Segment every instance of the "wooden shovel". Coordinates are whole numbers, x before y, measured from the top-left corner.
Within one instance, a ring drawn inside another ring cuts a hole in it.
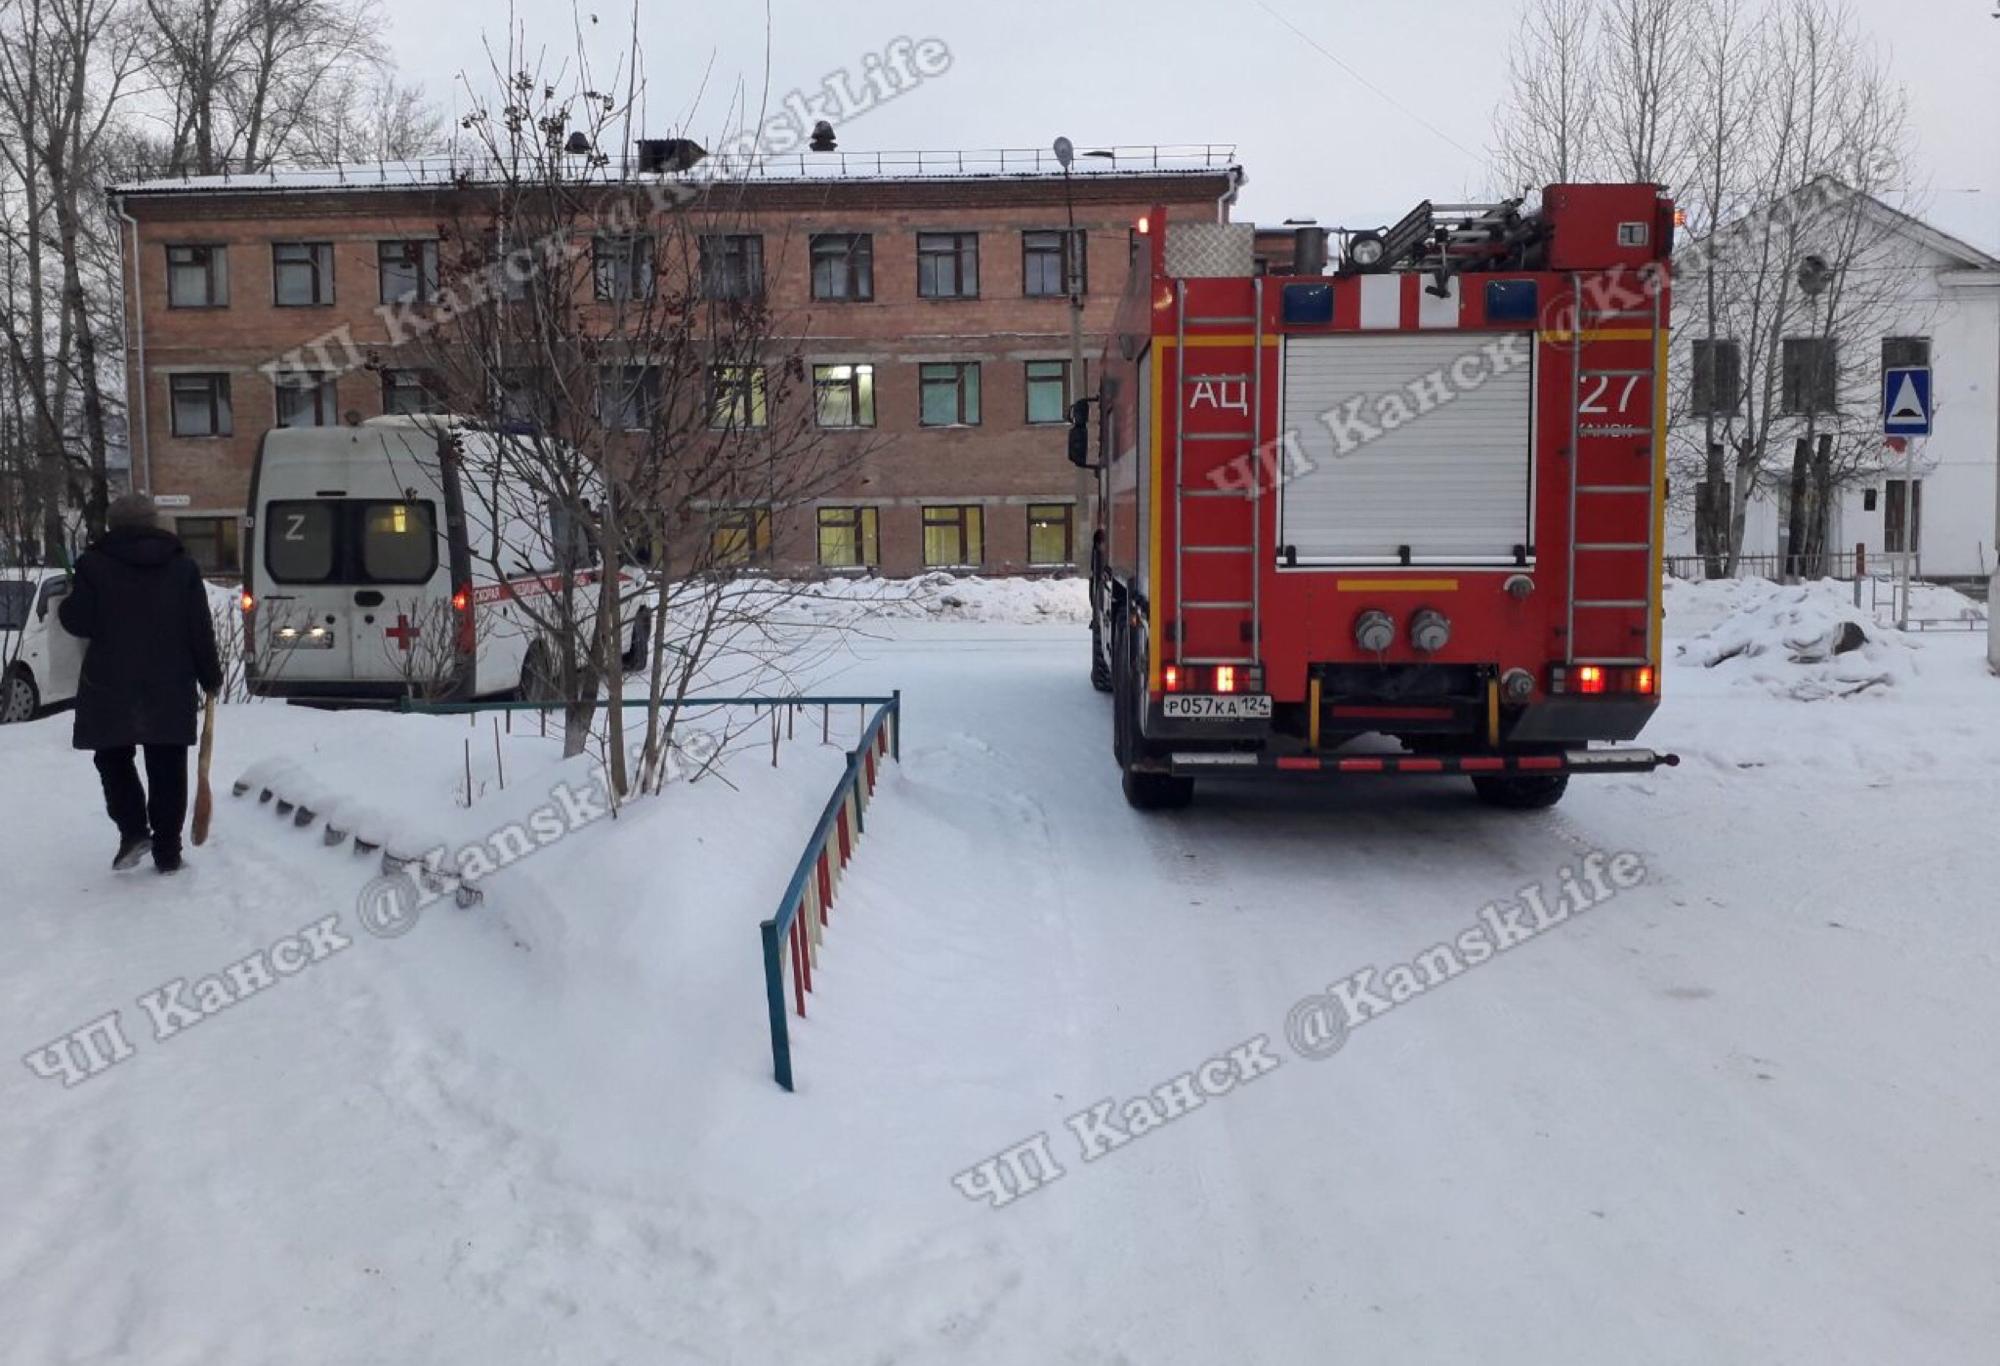
[[[197,847],[205,844],[209,833],[212,816],[213,802],[210,780],[210,772],[213,749],[216,711],[216,695],[210,692],[206,696],[198,764],[198,783],[193,815],[192,841]]]

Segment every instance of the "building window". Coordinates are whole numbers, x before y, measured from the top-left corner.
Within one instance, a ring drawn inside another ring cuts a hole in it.
[[[233,431],[229,376],[222,374],[176,374],[169,378],[172,435],[179,437],[203,437],[232,435]]]
[[[386,415],[408,415],[444,412],[443,404],[434,391],[430,376],[421,370],[403,369],[385,369],[382,373],[382,408]]]
[[[927,363],[920,366],[921,411],[920,424],[926,426],[977,425],[980,421],[980,368],[977,362]]]
[[[168,304],[174,308],[225,307],[228,303],[226,247],[217,245],[175,245],[166,247],[168,270]]]
[[[1884,337],[1882,341],[1882,366],[1884,370],[1899,368],[1926,367],[1931,366],[1931,339],[1927,337]]]
[[[336,382],[333,376],[310,372],[289,372],[274,380],[276,420],[275,425],[282,428],[331,426],[338,424]]]
[[[710,395],[710,426],[715,429],[752,429],[765,427],[767,418],[765,372],[762,366],[713,366],[709,373]]]
[[[1026,365],[1026,418],[1029,423],[1066,423],[1069,419],[1068,363],[1063,361],[1028,361]]]
[[[715,300],[748,300],[760,298],[764,290],[762,237],[754,234],[702,235],[699,240],[700,274],[703,297]]]
[[[1837,408],[1837,354],[1835,340],[1828,338],[1786,338],[1782,344],[1782,363],[1783,367],[1781,409],[1786,414],[1817,414],[1834,412]]]
[[[327,242],[281,242],[273,244],[274,303],[283,307],[317,306],[331,304],[334,298],[333,257],[332,244]]]
[[[1028,560],[1032,566],[1058,566],[1074,564],[1074,532],[1073,505],[1066,503],[1030,504],[1027,509],[1028,545]]]
[[[918,233],[917,238],[918,264],[918,295],[925,298],[974,298],[978,296],[978,233]]]
[[[711,526],[710,541],[711,563],[718,566],[743,565],[768,558],[771,547],[771,513],[767,508],[739,508],[718,510]]]
[[[820,508],[818,512],[818,561],[821,566],[831,568],[858,568],[879,566],[880,560],[878,510],[872,506]]]
[[[1917,553],[1921,551],[1922,480],[1888,479],[1885,484],[1886,504],[1884,511],[1884,551],[1891,554]]]
[[[1076,272],[1078,293],[1087,292],[1087,251],[1084,230],[1033,230],[1023,232],[1023,292],[1030,297],[1066,296],[1069,292],[1068,277],[1072,267]]]
[[[234,574],[240,572],[239,520],[234,517],[180,517],[175,520],[175,532],[201,570],[207,574]]]
[[[387,240],[378,242],[378,274],[380,302],[426,304],[434,302],[438,291],[438,243],[433,240]]]
[[[875,426],[874,383],[874,366],[870,364],[841,364],[813,366],[813,381],[816,419],[819,426],[829,428],[860,428]]]
[[[554,402],[544,373],[539,367],[516,367],[501,371],[495,378],[495,405],[501,422],[536,427],[553,425]]]
[[[502,299],[511,302],[521,302],[529,297],[531,283],[539,276],[539,268],[536,255],[531,248],[510,244],[502,233],[496,231],[485,234],[483,258],[467,252],[466,264],[474,266],[483,273]]]
[[[1727,417],[1737,413],[1741,400],[1741,348],[1737,341],[1704,339],[1691,342],[1692,378],[1691,412],[1696,417]]]
[[[978,505],[936,505],[923,508],[924,564],[928,567],[973,567],[983,563],[983,509]]]
[[[866,233],[844,234],[813,234],[811,241],[812,295],[815,300],[838,301],[867,301],[873,298],[872,252],[872,236]]]
[[[654,278],[654,239],[648,235],[605,236],[593,238],[593,274],[595,298],[601,301],[627,302],[652,298]]]
[[[603,366],[599,379],[600,424],[609,431],[642,431],[650,429],[658,408],[659,372],[656,366]]]

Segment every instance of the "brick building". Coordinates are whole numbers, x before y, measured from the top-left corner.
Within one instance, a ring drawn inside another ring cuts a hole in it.
[[[814,507],[777,510],[774,523],[747,528],[756,560],[903,575],[932,567],[1000,573],[1058,569],[1074,563],[1089,513],[1075,507],[1077,480],[1064,455],[1071,325],[1065,284],[1065,228],[1073,211],[1085,282],[1085,356],[1095,356],[1126,284],[1134,222],[1158,205],[1172,218],[1225,219],[1239,179],[1229,148],[1117,149],[1116,156],[1081,159],[1067,179],[1043,152],[830,155],[765,168],[745,185],[731,228],[732,273],[752,273],[813,371],[816,413],[830,441],[865,433],[866,451]],[[123,219],[134,487],[151,492],[192,550],[217,573],[236,569],[242,517],[257,440],[271,426],[354,421],[413,403],[413,375],[396,366],[386,307],[431,272],[451,167],[415,165],[128,183],[112,193]],[[347,370],[311,387],[278,389],[260,367],[342,326],[359,348],[383,353],[381,369]]]

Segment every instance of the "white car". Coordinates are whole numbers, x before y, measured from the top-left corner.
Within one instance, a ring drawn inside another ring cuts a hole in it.
[[[0,724],[29,720],[55,705],[75,699],[85,643],[62,628],[56,608],[70,590],[70,575],[61,569],[0,568]]]

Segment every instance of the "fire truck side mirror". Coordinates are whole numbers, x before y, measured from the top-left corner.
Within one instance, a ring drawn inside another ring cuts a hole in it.
[[[1080,400],[1071,405],[1071,422],[1068,435],[1068,458],[1071,463],[1080,468],[1087,468],[1089,464],[1089,400]]]

